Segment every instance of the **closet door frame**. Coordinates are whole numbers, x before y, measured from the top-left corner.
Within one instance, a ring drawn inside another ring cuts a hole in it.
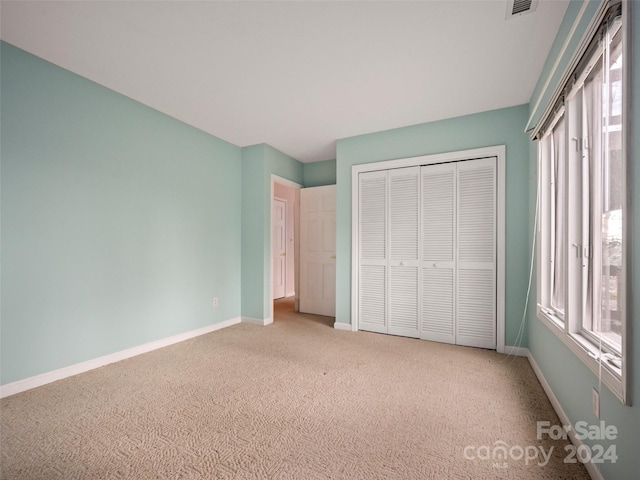
[[[351,276],[351,326],[353,331],[359,330],[359,210],[359,177],[360,173],[400,168],[494,157],[496,158],[496,197],[497,203],[496,224],[496,350],[500,353],[505,353],[505,207],[506,182],[505,157],[506,151],[505,144],[491,147],[397,159],[357,165],[352,166],[352,246],[351,257],[352,261]]]

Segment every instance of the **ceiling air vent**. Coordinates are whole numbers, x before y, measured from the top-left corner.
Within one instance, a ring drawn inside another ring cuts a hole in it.
[[[507,8],[506,17],[507,19],[531,13],[535,11],[539,0],[508,0],[507,4]]]

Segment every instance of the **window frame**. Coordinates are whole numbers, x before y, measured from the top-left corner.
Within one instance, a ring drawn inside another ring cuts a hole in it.
[[[551,216],[549,209],[551,202],[550,159],[543,156],[554,147],[545,143],[547,137],[560,121],[564,119],[565,139],[580,138],[575,131],[576,123],[581,123],[582,112],[576,112],[575,102],[565,104],[565,98],[570,96],[575,87],[564,88],[565,93],[556,105],[539,125],[537,132],[538,170],[538,185],[536,242],[537,270],[537,318],[545,325],[626,405],[631,403],[627,372],[630,356],[629,301],[629,275],[631,212],[630,186],[628,182],[630,163],[630,124],[628,114],[630,110],[630,74],[629,29],[626,21],[630,16],[628,2],[623,2],[622,7],[622,117],[622,156],[623,160],[622,179],[622,258],[620,304],[622,325],[621,330],[621,346],[619,350],[601,334],[596,334],[583,327],[581,304],[583,297],[582,292],[576,292],[576,284],[582,261],[571,243],[576,234],[576,228],[582,231],[583,225],[576,225],[576,208],[582,209],[582,203],[577,202],[575,173],[576,157],[582,158],[582,154],[572,147],[570,140],[565,140],[565,212],[565,307],[564,316],[558,314],[552,306],[551,277],[553,270],[550,264],[552,230],[550,226]],[[598,18],[596,27],[587,30],[593,32],[587,40],[581,57],[573,62],[573,70],[568,78],[576,78],[576,87],[581,89],[589,72],[589,64],[594,62],[591,57],[600,57],[600,51],[595,53],[587,47],[591,44],[615,5],[604,3],[602,15]],[[601,238],[597,238],[592,239],[591,253],[602,245]],[[617,355],[621,360],[620,368],[610,360]],[[594,296],[600,294],[596,287],[596,282],[592,282],[591,288]],[[591,218],[591,230],[597,228]],[[593,275],[601,275],[594,270]]]

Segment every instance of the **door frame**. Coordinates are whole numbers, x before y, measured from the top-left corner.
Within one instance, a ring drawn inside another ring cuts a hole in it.
[[[286,199],[278,197],[274,195],[271,201],[272,202],[271,231],[271,244],[272,266],[271,270],[272,284],[272,300],[276,300],[273,297],[273,276],[274,272],[273,263],[274,258],[273,255],[274,254],[273,250],[274,246],[273,242],[274,238],[274,228],[273,210],[275,202],[280,202],[284,204],[285,214],[284,220],[285,224],[285,242],[284,246],[285,252],[285,261],[284,284],[284,294],[282,298],[287,296],[287,273],[288,267],[286,258],[289,253],[288,241],[286,240],[287,236],[287,229],[289,220],[288,215],[288,202]],[[294,269],[295,267],[295,260],[294,262]]]
[[[496,157],[497,193],[496,256],[496,350],[500,353],[505,353],[505,215],[506,171],[505,166],[506,148],[504,144],[488,147],[459,151],[390,160],[352,166],[352,226],[351,237],[352,241],[351,256],[351,330],[355,331],[359,330],[358,296],[359,292],[359,249],[358,245],[359,233],[359,173],[431,164],[469,160],[491,157]]]
[[[296,189],[294,208],[294,261],[295,283],[295,311],[298,311],[299,293],[299,191],[302,185],[282,177],[275,174],[271,174],[270,187],[270,203],[272,203],[275,197],[274,190],[275,182]],[[272,242],[274,231],[272,217],[272,208],[269,208],[269,233],[268,244],[269,258],[269,271],[267,276],[269,284],[268,288],[269,296],[269,310],[270,314],[269,318],[273,321],[274,317],[273,282],[273,267]]]

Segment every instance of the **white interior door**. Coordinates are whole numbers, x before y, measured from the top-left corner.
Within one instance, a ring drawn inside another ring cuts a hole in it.
[[[286,294],[286,274],[287,268],[286,257],[287,253],[286,248],[287,244],[286,239],[287,238],[286,219],[287,204],[284,200],[274,199],[272,206],[273,239],[272,243],[273,269],[273,299],[283,298]]]
[[[299,307],[301,312],[329,316],[335,316],[335,294],[336,224],[336,190],[334,185],[300,189],[300,292]]]

